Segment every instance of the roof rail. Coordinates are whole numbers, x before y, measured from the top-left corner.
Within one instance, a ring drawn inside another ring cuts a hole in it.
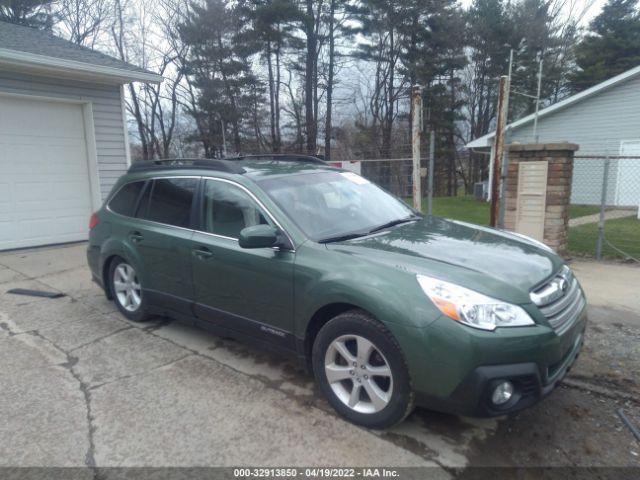
[[[270,160],[276,162],[280,161],[287,162],[292,162],[309,163],[326,165],[326,162],[322,159],[315,156],[299,154],[251,154],[249,155],[241,155],[234,157],[227,158],[226,160],[248,160],[252,159],[265,160]]]
[[[208,159],[186,158],[175,158],[173,159],[149,160],[136,162],[131,165],[128,172],[135,172],[152,170],[171,169],[186,169],[201,168],[236,174],[241,174],[246,172],[240,165],[228,159]]]

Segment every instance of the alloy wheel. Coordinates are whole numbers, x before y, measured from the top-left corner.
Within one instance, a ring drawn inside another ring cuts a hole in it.
[[[359,335],[343,335],[333,340],[327,349],[325,356],[325,372],[328,383],[336,396],[351,409],[360,413],[376,413],[384,409],[391,399],[393,391],[393,376],[389,363],[376,346],[369,340]]]
[[[140,307],[142,300],[142,293],[141,286],[135,271],[131,266],[125,263],[120,263],[115,269],[113,275],[113,282],[114,292],[120,305],[126,310],[130,312],[134,312]]]

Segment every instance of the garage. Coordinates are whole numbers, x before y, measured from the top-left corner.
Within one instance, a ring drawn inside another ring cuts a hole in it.
[[[127,169],[131,162],[125,108],[124,85],[133,82],[159,83],[163,78],[157,74],[57,37],[50,32],[0,21],[0,251],[87,240],[89,214],[98,208],[117,180]]]
[[[92,210],[91,182],[82,105],[77,103],[54,102],[4,96],[0,96],[0,170],[3,174],[0,178],[0,250],[83,240],[87,237],[87,220]]]

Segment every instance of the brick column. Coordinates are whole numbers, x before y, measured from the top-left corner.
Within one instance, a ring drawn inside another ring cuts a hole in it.
[[[574,153],[578,150],[578,145],[570,143],[555,143],[551,144],[513,144],[508,146],[509,152],[509,161],[506,181],[505,200],[505,229],[515,231],[518,224],[518,190],[520,163],[534,161],[546,161],[548,166],[547,175],[546,204],[544,214],[544,243],[556,250],[560,255],[566,255],[568,242],[568,224],[569,216],[568,211],[571,194],[571,185]]]

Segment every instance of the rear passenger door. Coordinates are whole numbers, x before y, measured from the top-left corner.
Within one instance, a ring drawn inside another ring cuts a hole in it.
[[[139,202],[136,214],[137,220],[128,233],[130,241],[143,260],[143,290],[151,304],[172,311],[189,315],[194,296],[191,267],[191,239],[193,235],[193,207],[195,195],[200,177],[171,177],[153,179],[148,182]]]
[[[268,248],[246,249],[239,247],[238,240],[240,231],[246,227],[261,224],[277,225],[264,208],[244,187],[228,180],[204,179],[202,187],[199,227],[193,238],[193,275],[196,298],[195,310],[198,317],[229,329],[293,350],[295,346],[293,335],[293,268],[295,252]]]

